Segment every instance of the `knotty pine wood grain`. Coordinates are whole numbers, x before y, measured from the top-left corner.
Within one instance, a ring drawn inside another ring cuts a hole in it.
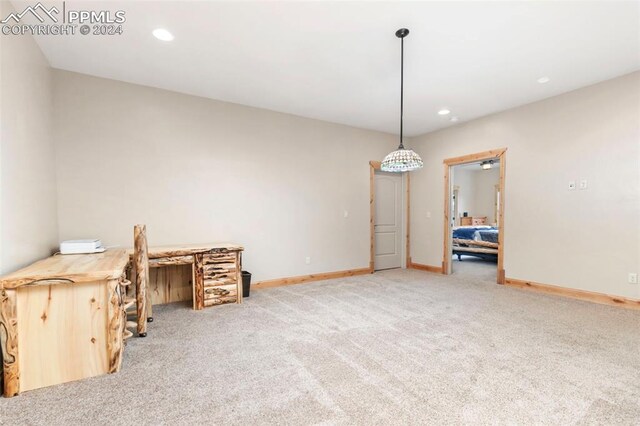
[[[233,252],[245,250],[242,246],[234,243],[204,243],[202,244],[167,245],[165,246],[155,246],[149,247],[148,255],[150,259],[175,257],[180,256],[188,256],[196,254]]]
[[[147,332],[147,291],[149,272],[149,266],[148,249],[145,225],[136,225],[134,228],[134,249],[133,258],[135,267],[136,279],[136,303],[137,321],[138,325],[137,329],[139,336],[145,336]]]
[[[120,370],[122,362],[124,346],[123,338],[124,334],[126,321],[124,307],[122,303],[122,298],[123,290],[120,285],[121,280],[109,280],[107,286],[108,291],[107,314],[107,346],[108,368],[108,373],[114,373]]]
[[[193,258],[192,254],[187,256],[165,257],[149,259],[149,268],[157,268],[166,266],[185,265],[189,265],[193,264]]]
[[[0,287],[7,289],[17,288],[26,285],[48,285],[57,282],[63,284],[70,282],[92,282],[119,278],[129,261],[129,257],[125,249],[108,249],[104,253],[88,254],[62,255],[52,256],[34,263],[26,267],[0,278]]]
[[[204,305],[204,279],[203,264],[204,266],[203,254],[194,254],[193,277],[193,301],[195,310],[199,310],[203,309]]]
[[[166,266],[159,268],[154,268],[150,269],[148,293],[150,293],[150,299],[152,304],[163,304],[191,300],[193,296],[192,287],[192,264],[187,265],[178,265]]]
[[[109,373],[111,361],[116,370],[119,363],[118,354],[121,348],[109,344],[110,325],[114,327],[113,333],[122,333],[122,324],[119,317],[121,311],[115,308],[111,312],[114,320],[111,325],[108,320],[110,299],[107,281],[67,284],[53,284],[46,286],[27,286],[16,290],[17,310],[19,323],[18,336],[20,375],[20,392]],[[114,357],[110,362],[109,347]]]
[[[3,353],[3,377],[4,383],[3,396],[10,397],[17,395],[20,391],[19,359],[18,344],[16,290],[0,289],[0,325],[3,329],[0,333],[0,343]]]

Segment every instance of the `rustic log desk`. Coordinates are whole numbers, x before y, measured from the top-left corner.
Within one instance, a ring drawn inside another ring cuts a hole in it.
[[[0,278],[0,342],[3,364],[3,393],[5,397],[15,396],[20,392],[118,371],[121,367],[125,338],[131,334],[126,329],[126,310],[132,303],[124,295],[134,286],[125,278],[133,250],[111,249],[99,254],[71,255],[57,255],[39,261],[25,268]],[[148,249],[149,267],[157,270],[190,266],[190,276],[171,281],[172,274],[163,282],[159,274],[151,274],[151,295],[162,292],[159,303],[192,299],[194,309],[242,301],[241,263],[242,247],[236,244],[211,244],[153,247]],[[178,297],[168,288],[177,283]]]
[[[122,361],[125,332],[125,307],[122,289],[130,283],[125,279],[125,270],[129,260],[127,250],[109,250],[100,254],[76,255],[58,255],[44,259],[0,279],[0,341],[3,358],[3,393],[5,397],[16,396],[19,392],[118,371]]]
[[[165,303],[193,299],[193,309],[198,310],[208,307],[228,303],[242,303],[243,296],[241,275],[243,247],[237,244],[229,243],[210,243],[204,244],[179,245],[148,247],[148,253],[150,273],[150,288],[145,290],[150,293],[149,313],[152,304]],[[191,268],[189,279],[185,279],[183,270],[178,269],[185,264]],[[162,267],[166,267],[167,271],[164,275],[157,270]]]

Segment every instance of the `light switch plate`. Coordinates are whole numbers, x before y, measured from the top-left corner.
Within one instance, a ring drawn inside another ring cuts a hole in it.
[[[579,189],[584,190],[588,188],[588,181],[585,179],[581,180],[580,179],[579,185]]]

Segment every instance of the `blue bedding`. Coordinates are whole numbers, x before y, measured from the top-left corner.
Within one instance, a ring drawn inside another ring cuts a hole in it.
[[[482,227],[466,227],[453,230],[453,238],[473,240],[474,239],[474,235],[476,231],[481,231],[481,238],[486,241],[484,235],[482,235],[483,232],[486,232],[486,234],[493,233],[497,234],[498,229],[493,227],[492,228]]]
[[[490,230],[479,230],[480,240],[487,242],[498,243],[498,230],[496,229],[492,229]]]

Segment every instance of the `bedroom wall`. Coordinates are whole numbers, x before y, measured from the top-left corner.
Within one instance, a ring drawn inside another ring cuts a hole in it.
[[[499,176],[500,174],[498,166],[488,170],[477,170],[473,172],[474,174],[474,191],[473,198],[474,202],[473,209],[474,215],[483,216],[487,216],[487,224],[491,224],[496,223],[494,202],[495,198],[495,186],[499,184]]]
[[[54,74],[55,88],[55,134],[57,153],[60,239],[99,237],[107,245],[131,246],[133,224],[146,223],[150,245],[220,241],[233,241],[245,245],[244,266],[259,280],[369,267],[369,160],[380,160],[397,145],[396,136],[146,87],[57,70]],[[311,265],[304,264],[307,256],[311,257]]]
[[[508,148],[507,154],[505,200],[505,269],[507,277],[640,299],[640,287],[627,282],[629,272],[640,272],[640,71],[538,102],[461,124],[413,139],[411,145],[425,160],[425,168],[412,175],[411,257],[414,263],[441,266],[443,239],[443,159],[504,147]],[[568,191],[568,181],[588,179],[588,189]]]
[[[471,216],[481,217],[486,216],[488,225],[492,224],[495,220],[494,207],[495,185],[499,183],[499,169],[495,167],[489,170],[481,170],[479,165],[473,165],[478,168],[476,170],[465,167],[454,167],[453,180],[453,184],[459,186],[458,200],[459,204],[459,213],[461,217],[465,211]]]
[[[459,187],[458,198],[458,208],[459,216],[462,217],[466,211],[471,215],[473,215],[474,195],[473,173],[469,170],[459,168],[455,168],[453,175],[453,184]],[[455,224],[460,225],[459,217]]]
[[[4,36],[0,37],[0,213],[0,274],[11,272],[40,258],[48,256],[58,243],[55,169],[53,161],[54,151],[52,132],[52,84],[49,64],[31,36]],[[9,2],[0,0],[0,16],[5,16],[15,11]]]

